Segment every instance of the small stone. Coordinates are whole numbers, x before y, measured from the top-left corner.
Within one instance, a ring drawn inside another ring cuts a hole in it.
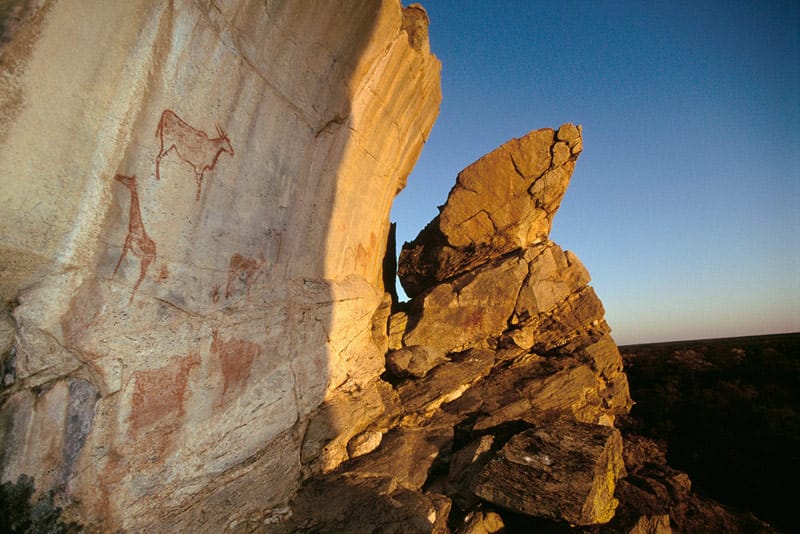
[[[397,350],[403,348],[402,340],[408,321],[408,317],[406,313],[402,312],[394,313],[389,317],[388,330],[388,337],[389,335],[388,346],[389,350]]]
[[[555,167],[559,166],[566,162],[571,156],[571,151],[569,146],[564,142],[557,142],[553,147],[553,160],[552,165]]]
[[[415,345],[390,352],[387,356],[387,369],[394,375],[399,378],[408,377],[413,377],[420,378],[426,375],[430,370],[444,362],[448,361],[447,357],[442,351],[422,345]]]
[[[465,517],[463,526],[457,530],[458,534],[493,534],[501,531],[506,526],[499,514],[492,512],[475,511],[470,513]]]
[[[379,447],[383,437],[382,433],[378,431],[367,431],[353,437],[347,445],[347,450],[350,458],[356,458],[367,454],[373,451]]]
[[[581,140],[581,134],[580,127],[576,126],[571,123],[566,123],[561,126],[558,130],[556,136],[559,141],[564,141],[568,143],[570,147],[574,146],[578,142]]]

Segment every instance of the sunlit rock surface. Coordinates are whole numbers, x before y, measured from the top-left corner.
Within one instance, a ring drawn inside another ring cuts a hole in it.
[[[404,244],[400,257],[399,274],[406,293],[413,297],[437,283],[465,272],[502,255],[546,240],[582,148],[581,128],[566,123],[557,131],[547,128],[533,131],[520,138],[509,141],[461,171],[440,213],[419,235],[413,242]]]
[[[386,378],[396,395],[389,410],[365,429],[385,435],[377,448],[304,485],[293,501],[293,510],[320,510],[291,518],[285,529],[340,529],[330,504],[320,498],[320,486],[353,493],[355,502],[369,488],[377,489],[375,504],[381,507],[398,499],[394,485],[377,488],[375,480],[389,480],[437,503],[445,498],[450,510],[449,526],[463,532],[489,532],[502,527],[504,521],[489,506],[530,517],[583,525],[605,524],[613,518],[618,502],[614,496],[618,480],[624,475],[621,434],[613,427],[616,416],[629,412],[631,403],[620,354],[605,322],[602,305],[589,285],[589,273],[576,256],[548,240],[552,218],[562,199],[582,144],[579,128],[568,123],[557,130],[543,129],[509,142],[462,171],[439,216],[410,244],[405,244],[399,266],[401,280],[415,297],[389,315],[385,328],[388,349]],[[413,523],[423,520],[426,508],[414,506]],[[431,518],[428,532],[446,532]],[[493,224],[476,224],[483,216]]]
[[[428,50],[426,11],[416,5],[403,8],[397,0],[324,2],[271,1],[116,2],[8,2],[0,51],[0,176],[3,180],[0,225],[0,498],[20,505],[14,517],[39,509],[99,532],[494,532],[521,527],[591,532],[665,532],[672,528],[736,527],[735,517],[692,495],[689,477],[668,467],[651,443],[621,436],[613,424],[631,408],[627,377],[587,271],[575,255],[549,240],[549,232],[583,145],[581,128],[571,124],[531,132],[498,148],[463,170],[440,213],[401,254],[399,272],[412,302],[393,304],[384,272],[391,200],[403,186],[435,119],[440,99],[438,62]]]
[[[347,459],[347,442],[392,405],[394,392],[377,378],[384,371],[385,327],[373,333],[373,317],[383,301],[382,272],[390,204],[404,184],[439,110],[439,63],[428,51],[426,12],[418,7],[402,8],[398,0],[325,2],[114,2],[65,0],[23,6],[2,42],[0,94],[0,294],[10,314],[3,318],[3,371],[0,423],[2,481],[16,481],[21,474],[33,476],[38,493],[56,489],[68,516],[100,530],[218,531],[285,517],[287,503],[303,476]]]

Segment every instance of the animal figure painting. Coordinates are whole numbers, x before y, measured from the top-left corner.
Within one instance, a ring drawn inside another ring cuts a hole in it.
[[[193,127],[180,118],[176,113],[168,109],[163,111],[159,121],[156,133],[160,140],[160,149],[156,159],[156,168],[155,173],[156,179],[160,181],[160,161],[173,150],[181,160],[191,166],[195,174],[197,186],[196,200],[199,200],[204,173],[209,170],[213,170],[221,153],[225,152],[233,156],[234,149],[227,135],[218,124],[216,127],[218,138],[211,138],[204,132]]]
[[[229,298],[233,293],[236,283],[243,284],[248,295],[252,286],[260,276],[264,274],[261,270],[267,261],[262,254],[256,258],[252,258],[236,253],[230,259],[229,271],[225,294],[225,299]]]
[[[129,228],[121,254],[112,276],[115,276],[126,254],[130,250],[132,254],[140,260],[140,274],[134,286],[129,302],[130,304],[151,263],[156,260],[156,243],[147,235],[142,221],[138,196],[136,175],[128,176],[117,174],[114,178],[130,191],[130,197]]]

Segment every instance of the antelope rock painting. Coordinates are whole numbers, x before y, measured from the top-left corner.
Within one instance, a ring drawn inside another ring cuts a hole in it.
[[[221,153],[225,152],[233,156],[234,150],[227,135],[220,126],[216,124],[217,138],[211,138],[204,132],[193,127],[187,123],[171,110],[163,110],[155,135],[160,138],[160,149],[156,159],[156,179],[160,180],[160,161],[173,150],[181,160],[191,166],[195,174],[197,186],[196,200],[199,200],[204,173],[208,170],[213,170]]]

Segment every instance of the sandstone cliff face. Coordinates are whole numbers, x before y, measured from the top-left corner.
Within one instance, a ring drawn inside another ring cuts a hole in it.
[[[33,475],[38,493],[54,489],[70,517],[99,530],[222,530],[280,517],[302,477],[321,469],[332,469],[349,456],[346,443],[380,412],[391,388],[378,378],[384,370],[385,337],[373,333],[373,316],[382,303],[381,271],[391,201],[406,179],[438,112],[440,66],[427,47],[427,17],[420,7],[402,8],[397,0],[307,3],[278,1],[116,2],[59,0],[30,8],[0,53],[4,81],[0,86],[0,292],[7,311],[2,320],[3,376],[0,411],[0,474],[3,482]]]

